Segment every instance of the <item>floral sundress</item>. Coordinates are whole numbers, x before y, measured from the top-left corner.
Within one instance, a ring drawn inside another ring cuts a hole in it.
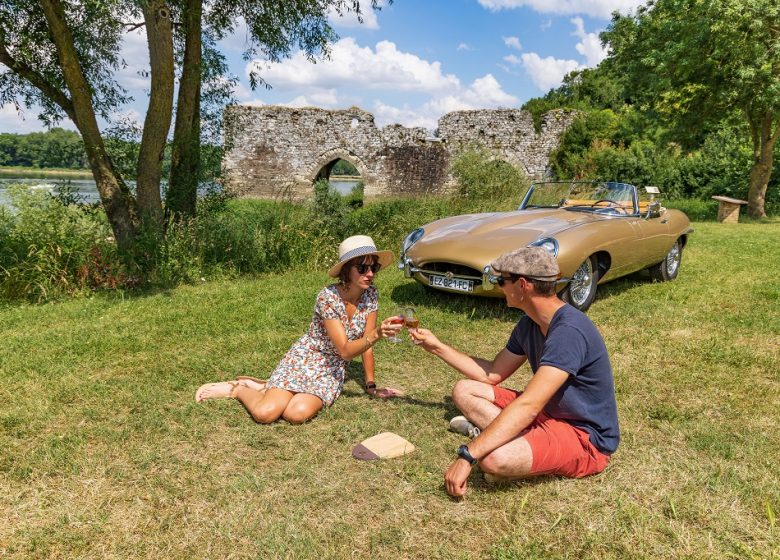
[[[318,293],[310,326],[306,334],[296,341],[281,360],[268,380],[267,387],[275,387],[298,393],[312,394],[320,398],[326,406],[331,406],[342,392],[346,371],[347,362],[340,357],[325,329],[324,320],[338,318],[344,326],[348,340],[356,340],[364,335],[368,315],[378,309],[378,290],[373,286],[368,287],[363,293],[351,320],[347,316],[345,305],[335,284],[324,288]]]

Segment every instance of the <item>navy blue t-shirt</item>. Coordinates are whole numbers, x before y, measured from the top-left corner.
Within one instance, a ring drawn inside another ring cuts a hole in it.
[[[519,321],[512,333],[506,347],[513,354],[526,356],[534,373],[543,365],[548,365],[569,373],[569,378],[544,407],[544,412],[551,417],[565,421],[588,432],[592,444],[602,452],[610,454],[617,449],[620,438],[612,370],[604,342],[596,327],[584,313],[567,304],[556,310],[545,338],[537,324],[526,315]]]

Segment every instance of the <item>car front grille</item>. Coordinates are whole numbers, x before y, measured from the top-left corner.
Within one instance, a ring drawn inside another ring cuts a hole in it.
[[[420,267],[420,268],[427,272],[444,275],[448,273],[458,277],[468,277],[474,279],[478,279],[476,283],[481,283],[482,272],[467,266],[445,262],[430,262]]]

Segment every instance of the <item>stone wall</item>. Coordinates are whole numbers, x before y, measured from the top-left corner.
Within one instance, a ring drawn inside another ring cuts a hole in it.
[[[344,110],[330,110],[273,106],[252,107],[236,105],[228,107],[225,112],[226,150],[223,165],[226,188],[242,196],[269,198],[281,196],[303,199],[311,198],[313,181],[318,177],[329,177],[331,166],[339,159],[345,159],[356,167],[364,182],[364,197],[368,199],[390,195],[408,195],[445,192],[454,185],[449,171],[451,160],[464,150],[481,149],[524,170],[532,178],[542,177],[547,169],[549,154],[558,144],[561,135],[574,118],[573,112],[554,111],[544,115],[540,133],[535,132],[530,113],[519,110],[488,110],[460,111],[447,114],[440,119],[437,138],[428,137],[425,129],[390,125],[378,130],[372,114],[356,107]]]

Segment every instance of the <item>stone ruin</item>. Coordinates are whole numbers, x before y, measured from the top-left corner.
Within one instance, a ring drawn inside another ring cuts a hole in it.
[[[320,178],[329,178],[331,170],[339,159],[345,159],[357,169],[364,184],[364,199],[388,196],[446,193],[454,187],[454,180],[450,172],[451,161],[464,151],[479,150],[521,169],[532,179],[542,178],[548,170],[549,155],[558,145],[561,135],[574,119],[574,112],[561,110],[551,111],[543,116],[540,131],[536,132],[530,112],[513,109],[494,109],[451,112],[440,118],[436,136],[431,137],[424,128],[409,128],[394,124],[378,129],[372,114],[356,107],[344,110],[235,105],[227,107],[225,114],[225,153],[223,163],[224,187],[240,196],[260,198],[288,197],[299,201],[313,197],[313,182]]]

